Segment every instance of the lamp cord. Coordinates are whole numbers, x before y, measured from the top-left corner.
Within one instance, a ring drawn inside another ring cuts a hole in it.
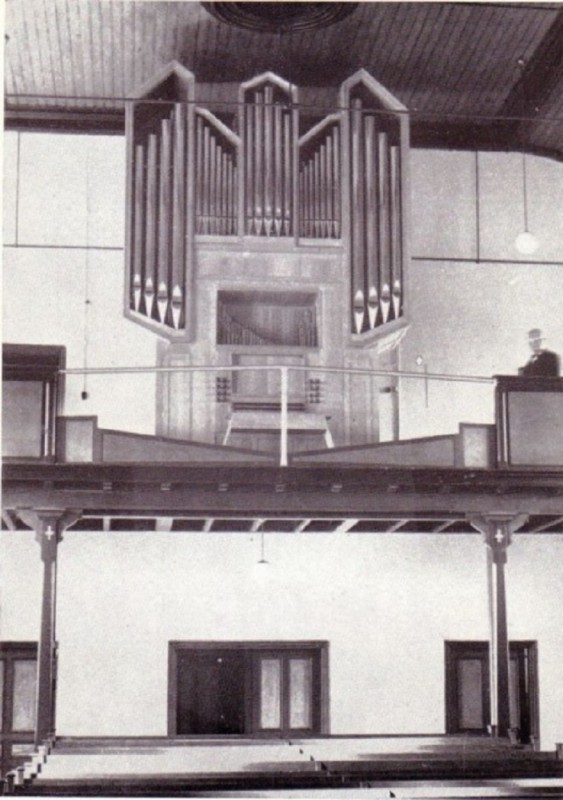
[[[523,191],[524,213],[524,228],[525,232],[529,232],[528,225],[528,209],[527,186],[527,177],[526,158],[526,154],[524,151],[522,155],[523,163]]]
[[[87,143],[86,150],[86,247],[85,258],[84,281],[84,303],[83,326],[83,366],[86,371],[88,366],[89,344],[89,307],[90,303],[89,294],[89,282],[90,260],[89,254],[90,242],[90,157],[89,146]],[[83,381],[82,394],[82,399],[86,400],[88,396],[87,387],[87,373],[85,372]]]

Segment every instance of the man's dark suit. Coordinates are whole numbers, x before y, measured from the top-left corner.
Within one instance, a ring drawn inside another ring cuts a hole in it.
[[[525,376],[558,377],[560,373],[560,361],[557,354],[548,350],[542,350],[537,353],[533,354],[525,366],[519,369],[519,374]]]

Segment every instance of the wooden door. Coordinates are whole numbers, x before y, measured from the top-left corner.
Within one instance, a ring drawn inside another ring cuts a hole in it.
[[[240,649],[218,649],[190,650],[178,654],[177,675],[177,733],[189,735],[229,735],[244,734],[247,728],[246,717],[246,653]]]
[[[510,696],[510,724],[521,743],[528,744],[539,735],[538,706],[537,661],[537,646],[534,641],[510,642],[510,680],[509,684]]]
[[[446,732],[453,733],[487,734],[490,721],[490,689],[488,644],[483,642],[447,642],[446,650]]]
[[[257,733],[264,735],[312,735],[321,731],[320,672],[320,660],[319,653],[311,650],[273,651],[258,652],[255,656],[255,680],[254,726]]]
[[[34,750],[34,740],[36,717],[37,647],[36,643],[17,642],[15,643],[0,643],[0,770],[3,775],[9,770],[25,761]]]
[[[491,722],[489,647],[488,642],[446,642],[446,732],[454,733],[487,734]],[[527,744],[538,735],[539,727],[538,712],[537,647],[535,642],[509,642],[510,658],[509,687],[510,725],[521,742]]]

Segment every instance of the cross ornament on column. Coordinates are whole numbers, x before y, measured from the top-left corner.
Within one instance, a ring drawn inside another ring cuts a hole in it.
[[[49,524],[45,532],[45,537],[50,541],[55,534],[55,533],[51,525]]]
[[[494,537],[496,541],[499,544],[504,541],[504,535],[501,529],[498,527]]]

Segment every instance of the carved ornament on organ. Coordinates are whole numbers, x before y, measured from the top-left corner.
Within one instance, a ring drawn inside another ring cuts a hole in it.
[[[126,128],[128,156],[126,316],[171,339],[191,339],[193,318],[196,237],[221,236],[228,248],[228,237],[248,237],[249,248],[253,238],[284,240],[290,249],[312,239],[320,244],[332,240],[343,247],[348,268],[351,336],[358,343],[402,316],[404,304],[403,279],[407,250],[405,213],[407,192],[405,163],[408,151],[408,119],[405,108],[362,69],[341,85],[338,110],[320,119],[299,105],[298,88],[269,71],[240,86],[236,116],[222,118],[195,103],[195,78],[191,72],[174,61],[127,102]]]

